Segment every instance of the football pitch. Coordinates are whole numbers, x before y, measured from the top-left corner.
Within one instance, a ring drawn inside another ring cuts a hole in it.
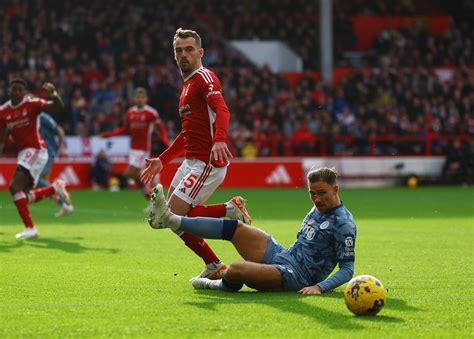
[[[342,189],[341,198],[354,215],[357,227],[355,275],[370,274],[380,279],[388,290],[388,299],[384,310],[377,317],[355,317],[346,308],[341,287],[334,292],[318,296],[304,296],[293,293],[262,293],[246,288],[237,293],[193,290],[189,280],[203,269],[203,263],[169,230],[152,230],[145,221],[145,201],[137,191],[107,192],[74,191],[73,195],[76,213],[61,219],[53,217],[58,207],[49,200],[30,206],[33,218],[41,233],[41,237],[33,240],[15,240],[15,234],[23,229],[9,193],[0,192],[0,337],[67,337],[76,336],[115,337],[119,336],[180,337],[411,337],[420,336],[473,337],[473,315],[474,293],[473,282],[474,189],[457,187],[421,188],[412,189],[402,188],[378,189]],[[272,190],[221,190],[210,199],[210,203],[225,201],[239,193],[248,199],[248,208],[256,225],[275,236],[283,245],[289,246],[294,240],[302,219],[312,206],[305,190],[278,189]],[[230,242],[208,241],[221,259],[227,263],[240,259]]]

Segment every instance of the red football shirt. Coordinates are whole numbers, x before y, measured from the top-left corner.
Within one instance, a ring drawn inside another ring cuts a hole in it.
[[[210,154],[214,142],[226,142],[230,113],[222,95],[222,85],[215,73],[203,67],[200,67],[184,80],[184,83],[180,93],[179,108],[179,113],[181,118],[182,130],[181,134],[184,140],[184,147],[186,159],[198,159],[209,164]],[[228,164],[213,161],[213,165],[218,166],[224,166]]]
[[[125,124],[123,127],[111,132],[104,132],[102,135],[106,137],[121,135],[130,135],[131,139],[131,149],[138,150],[142,150],[149,153],[151,150],[151,138],[154,126],[159,116],[157,111],[152,107],[148,105],[145,105],[141,108],[134,106],[128,110]]]
[[[0,129],[7,128],[16,146],[17,153],[27,148],[43,149],[45,148],[45,144],[39,132],[39,115],[50,102],[39,98],[33,98],[29,96],[25,96],[19,104],[13,107],[11,100],[0,106]]]
[[[126,124],[128,127],[131,138],[131,148],[137,150],[142,150],[147,152],[151,152],[151,138],[153,131],[155,123],[159,117],[158,113],[155,109],[148,105],[144,105],[140,110],[137,106],[133,106],[127,113],[127,119]]]

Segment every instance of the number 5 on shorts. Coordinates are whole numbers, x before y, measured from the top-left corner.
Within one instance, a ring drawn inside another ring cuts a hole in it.
[[[187,188],[191,188],[194,184],[196,179],[197,179],[197,176],[193,174],[190,174],[186,179],[184,182],[184,186]]]

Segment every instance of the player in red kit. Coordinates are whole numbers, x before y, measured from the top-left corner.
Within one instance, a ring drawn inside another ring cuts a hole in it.
[[[179,112],[181,118],[182,130],[168,149],[157,158],[146,160],[146,167],[142,172],[141,179],[145,185],[151,185],[154,178],[167,163],[184,153],[185,159],[172,180],[167,199],[172,212],[179,215],[217,217],[228,217],[246,222],[252,222],[245,207],[245,200],[241,197],[235,197],[226,203],[211,205],[201,205],[217,188],[224,180],[227,169],[228,161],[232,156],[226,143],[230,113],[222,95],[222,89],[221,82],[213,72],[202,66],[203,49],[200,36],[194,31],[180,29],[175,32],[173,43],[175,60],[181,72],[184,82],[180,93]],[[186,233],[178,232],[178,234],[189,248],[202,258],[206,265],[200,276],[215,279],[220,278],[225,271],[226,267],[202,238]]]
[[[157,111],[152,107],[147,104],[148,98],[146,89],[138,86],[135,90],[134,99],[135,105],[127,113],[126,121],[124,126],[116,130],[102,133],[101,136],[106,138],[121,135],[131,135],[131,148],[128,161],[128,166],[124,174],[125,177],[133,179],[138,184],[142,186],[142,190],[148,201],[150,191],[147,187],[141,184],[140,177],[140,172],[144,167],[146,158],[150,157],[151,145],[151,137],[155,126],[159,130],[162,141],[165,145],[169,144],[168,134],[164,125],[160,119]]]
[[[39,116],[41,112],[52,113],[62,111],[64,106],[54,87],[51,83],[45,83],[42,88],[49,94],[51,101],[41,99],[26,95],[26,82],[20,78],[10,82],[9,87],[10,100],[0,107],[0,143],[7,131],[10,135],[18,153],[18,163],[9,188],[16,206],[25,226],[25,230],[17,234],[16,238],[26,238],[37,237],[39,233],[33,222],[29,211],[28,204],[40,201],[44,198],[56,194],[70,205],[70,196],[66,190],[64,181],[56,180],[52,185],[33,190],[39,179],[42,171],[48,160],[48,153],[39,131]]]

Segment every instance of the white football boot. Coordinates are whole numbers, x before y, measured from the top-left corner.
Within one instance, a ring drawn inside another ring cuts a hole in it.
[[[234,220],[239,220],[246,224],[250,224],[252,223],[252,219],[249,214],[246,208],[246,199],[240,196],[236,196],[226,203],[226,207],[229,213],[227,216]],[[228,208],[231,207],[231,209]]]
[[[71,199],[70,195],[66,189],[66,185],[65,181],[61,179],[58,179],[54,181],[53,185],[55,192],[66,204],[71,205]]]
[[[39,236],[40,234],[36,227],[31,227],[33,228],[25,228],[25,230],[23,232],[16,234],[16,238],[18,239],[23,238],[34,238]]]
[[[206,265],[202,272],[201,271],[200,275],[192,279],[201,278],[206,278],[212,280],[221,279],[225,273],[227,269],[227,266],[223,263],[219,261],[218,262],[214,262]]]
[[[74,208],[73,205],[71,205],[65,204],[61,206],[60,210],[56,213],[55,214],[56,217],[61,217],[74,212]]]
[[[211,280],[207,278],[200,277],[196,277],[191,280],[191,282],[192,286],[196,289],[220,289],[221,282],[215,280]]]
[[[151,227],[156,229],[169,228],[176,230],[173,226],[168,223],[169,219],[172,214],[166,201],[163,190],[163,186],[161,184],[157,184],[152,190],[150,202],[150,208],[148,222]]]

